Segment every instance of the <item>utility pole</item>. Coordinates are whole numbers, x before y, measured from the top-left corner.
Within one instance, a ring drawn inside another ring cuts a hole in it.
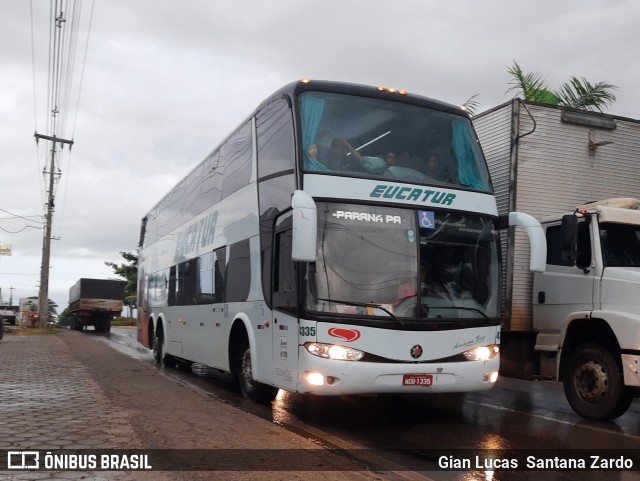
[[[45,230],[43,240],[42,259],[40,283],[39,298],[39,308],[38,312],[39,318],[39,327],[42,328],[46,327],[49,315],[48,304],[49,268],[50,261],[51,239],[52,222],[54,207],[54,185],[55,165],[56,143],[60,143],[62,148],[64,144],[69,144],[70,148],[73,144],[73,140],[60,139],[55,136],[48,136],[39,134],[35,133],[36,142],[40,139],[48,140],[52,142],[52,146],[49,175],[49,184]]]

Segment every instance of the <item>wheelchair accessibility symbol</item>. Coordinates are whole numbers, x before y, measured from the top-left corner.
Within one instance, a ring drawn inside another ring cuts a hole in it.
[[[428,211],[419,211],[419,224],[420,228],[435,229],[435,219],[434,212]]]

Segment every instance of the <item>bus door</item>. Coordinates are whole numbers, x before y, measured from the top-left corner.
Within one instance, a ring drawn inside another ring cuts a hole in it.
[[[274,252],[272,274],[272,284],[273,288],[272,297],[273,354],[275,375],[274,380],[277,386],[292,391],[297,389],[298,341],[298,298],[297,267],[291,258],[292,248],[292,238],[291,215],[286,215],[278,220],[275,231],[273,248]]]

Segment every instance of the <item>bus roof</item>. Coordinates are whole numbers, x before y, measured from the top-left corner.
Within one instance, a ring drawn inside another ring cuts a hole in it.
[[[287,96],[291,98],[304,91],[327,91],[337,93],[342,93],[352,95],[359,95],[389,100],[404,102],[447,111],[468,117],[468,115],[461,107],[392,87],[382,86],[372,86],[368,85],[343,82],[322,80],[303,79],[298,81],[292,82],[284,86],[266,99],[256,108],[252,115],[264,106],[275,99]]]

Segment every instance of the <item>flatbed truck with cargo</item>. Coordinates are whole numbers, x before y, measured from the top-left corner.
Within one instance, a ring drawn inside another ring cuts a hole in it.
[[[110,332],[112,319],[120,315],[124,306],[123,298],[126,281],[81,278],[70,288],[69,297],[70,329],[81,331],[87,326],[93,326],[97,332]]]

